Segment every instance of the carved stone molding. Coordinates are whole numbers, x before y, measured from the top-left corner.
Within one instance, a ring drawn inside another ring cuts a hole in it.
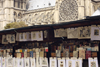
[[[25,15],[25,17],[23,17],[23,20],[27,23],[31,22],[29,23],[33,24],[34,23],[35,24],[42,23],[40,24],[44,23],[42,24],[47,23],[45,24],[50,23],[52,23],[54,19],[53,15],[54,17],[54,10],[49,10],[51,11],[44,11],[33,13],[30,14],[32,15],[28,14],[30,15]],[[31,20],[31,21],[30,22],[30,20]]]

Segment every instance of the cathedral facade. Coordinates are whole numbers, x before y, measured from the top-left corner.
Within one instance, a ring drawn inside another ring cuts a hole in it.
[[[0,30],[4,29],[4,26],[9,23],[15,22],[19,22],[22,21],[29,25],[29,26],[34,25],[38,25],[53,24],[65,22],[77,20],[83,19],[87,16],[91,16],[99,7],[100,9],[100,1],[98,0],[39,0],[41,1],[33,0],[0,0]]]

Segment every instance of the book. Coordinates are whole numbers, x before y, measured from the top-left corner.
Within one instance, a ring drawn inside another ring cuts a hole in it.
[[[91,51],[86,51],[86,58],[87,60],[90,56],[91,58]]]
[[[44,52],[42,51],[40,51],[40,57],[44,57]]]
[[[30,57],[33,57],[33,51],[30,51]]]
[[[30,57],[30,53],[28,51],[27,56],[28,57]]]
[[[56,57],[59,58],[61,57],[61,51],[60,50],[56,50]]]
[[[79,58],[85,59],[85,51],[86,50],[83,49],[79,50]]]
[[[64,49],[63,53],[63,57],[69,57],[69,49]]]
[[[24,57],[24,53],[22,51],[21,56],[22,57]]]
[[[77,51],[73,51],[73,57],[78,57],[78,52]]]

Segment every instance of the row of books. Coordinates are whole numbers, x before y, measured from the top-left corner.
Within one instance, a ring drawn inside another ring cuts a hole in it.
[[[97,52],[95,52],[95,56],[91,51],[90,50],[86,50],[82,48],[81,49],[80,47],[78,51],[69,52],[69,50],[68,49],[64,49],[64,51],[62,53],[60,50],[56,50],[56,57],[60,58],[63,57],[79,57],[83,59],[88,59],[89,57],[93,57],[93,54],[95,58],[96,55],[97,58]],[[52,56],[54,56],[53,54]],[[71,56],[71,54],[72,54],[72,55]]]
[[[82,44],[78,45],[71,45],[63,44],[63,43],[59,45],[61,46],[52,45],[51,47],[51,51],[54,52],[57,50],[60,50],[62,52],[65,50],[63,49],[68,49],[69,52],[75,51],[79,51],[80,48],[84,48],[85,50],[92,51],[99,51],[99,49],[98,44],[92,44],[91,46],[89,45],[80,45]],[[93,47],[93,45],[94,45],[94,46]]]
[[[82,48],[78,48],[78,50],[70,52],[69,49],[63,49],[63,51],[62,51],[59,49],[55,51],[56,57],[60,58],[61,57],[81,57],[83,59],[88,59],[90,57],[94,57],[91,55],[93,55],[91,51],[92,50],[87,50]],[[47,49],[45,48],[35,48],[31,49],[17,49],[15,52],[15,57],[36,57],[36,53],[38,53],[39,57],[46,57],[46,52],[48,52],[48,47]],[[3,48],[0,52],[0,56],[2,57],[6,57],[8,52],[9,55],[9,52],[11,56],[12,50],[13,49],[4,49],[3,51]],[[72,53],[72,56],[70,56],[70,53]],[[96,54],[95,58],[97,56]],[[62,54],[63,52],[63,56]],[[96,51],[96,53],[97,53],[97,52]],[[51,55],[52,55],[52,54],[51,53]]]
[[[44,57],[46,52],[48,52],[48,48],[45,47],[45,48],[33,48],[33,49],[17,49],[17,50],[15,50],[15,55],[16,57],[36,57],[37,52],[39,54],[39,57]],[[12,51],[6,51],[11,49],[3,49],[0,51],[0,55],[1,57],[6,57],[7,56],[7,54],[10,54],[11,55],[11,53],[14,53]],[[11,50],[12,50],[12,49]]]

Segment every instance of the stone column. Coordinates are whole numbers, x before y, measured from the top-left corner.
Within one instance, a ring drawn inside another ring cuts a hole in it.
[[[26,9],[26,2],[23,2],[23,9]]]
[[[91,16],[91,3],[90,5],[91,1],[89,0],[85,0],[85,12],[86,16]]]
[[[14,7],[14,0],[10,0],[10,5],[11,3],[10,7]]]
[[[14,9],[10,9],[10,21],[14,21]]]
[[[95,11],[93,3],[91,1],[91,14],[92,16]]]
[[[84,19],[85,13],[84,9],[85,10],[84,2],[85,4],[84,0],[80,0],[76,3],[78,3],[78,16],[79,18],[77,19]]]
[[[9,20],[9,13],[10,15],[9,9],[6,8],[5,11],[5,19],[8,20]]]
[[[58,23],[59,21],[59,2],[61,1],[57,0],[56,0],[55,9],[54,15],[54,19],[55,23]]]

